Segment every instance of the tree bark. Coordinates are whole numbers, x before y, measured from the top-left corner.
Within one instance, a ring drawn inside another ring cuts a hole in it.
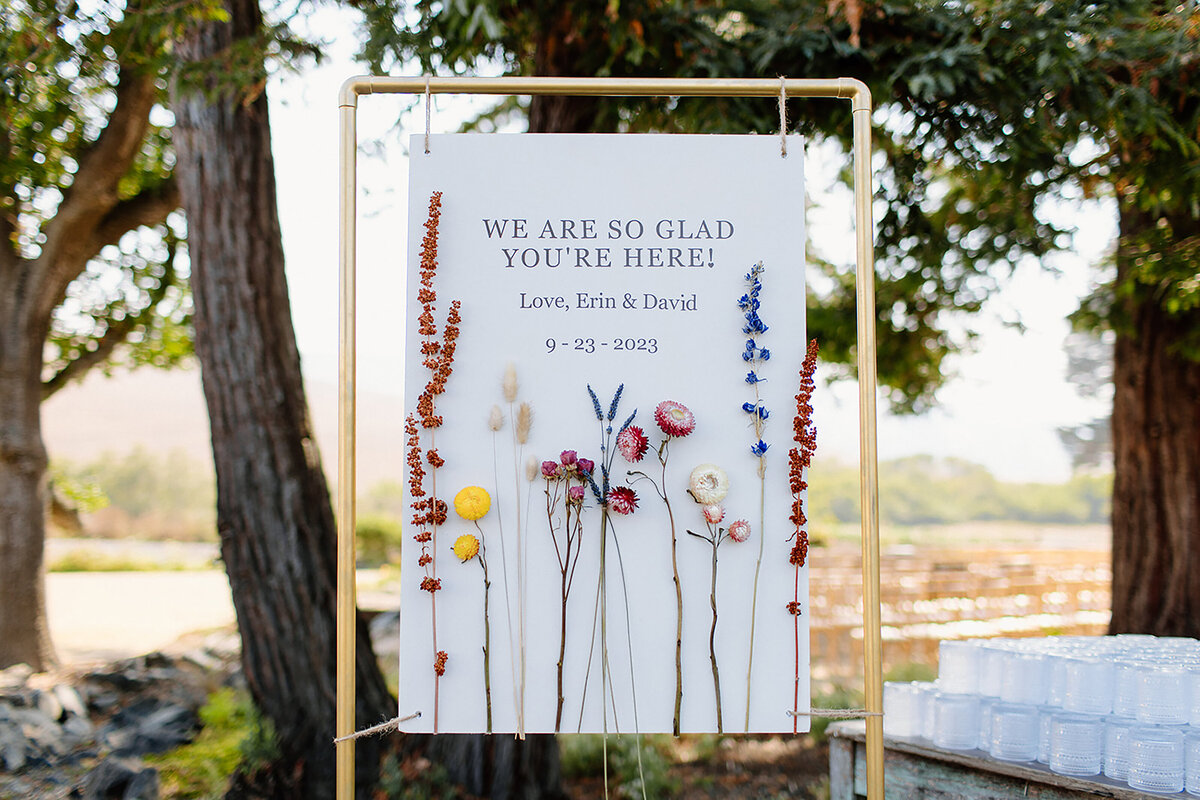
[[[1184,339],[1185,331],[1196,329],[1196,318],[1170,317],[1149,291],[1144,288],[1122,303],[1114,355],[1114,398],[1112,424],[1114,464],[1113,511],[1113,580],[1111,633],[1131,632],[1200,637],[1200,572],[1196,569],[1200,553],[1200,364],[1174,351],[1171,345]],[[1149,229],[1157,220],[1125,207],[1121,212],[1122,237]],[[1134,255],[1118,245],[1118,288],[1127,278]],[[1174,225],[1176,236],[1200,233],[1200,220],[1194,220],[1186,233]]]
[[[5,297],[0,306],[8,313],[0,314],[0,669],[18,663],[27,663],[39,672],[50,667],[56,660],[47,625],[44,582],[44,556],[47,455],[42,438],[40,421],[42,346],[45,336],[31,336],[28,330],[28,314],[16,310],[14,297]]]
[[[259,774],[241,777],[232,795],[326,799],[334,795],[335,665],[335,523],[305,400],[285,278],[266,96],[262,91],[245,99],[227,85],[214,82],[207,93],[177,83],[172,89],[178,171],[187,218],[195,309],[195,349],[201,365],[217,476],[218,531],[241,635],[243,672],[256,705],[274,724],[280,750],[279,761]],[[227,0],[230,23],[202,23],[185,34],[178,51],[185,64],[220,54],[236,42],[261,33],[262,15],[255,0]],[[395,709],[375,659],[366,625],[360,615],[357,630],[357,719],[373,723],[394,715]],[[375,781],[381,740],[366,739],[359,743],[358,794],[365,796]]]

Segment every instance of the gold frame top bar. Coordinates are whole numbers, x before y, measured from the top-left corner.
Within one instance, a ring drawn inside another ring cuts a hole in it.
[[[621,96],[777,97],[782,89],[788,97],[821,97],[853,100],[852,111],[871,110],[871,96],[868,87],[858,79],[637,79],[518,77],[488,78],[446,77],[414,78],[378,76],[356,76],[344,81],[339,94],[339,107],[356,107],[358,96],[373,94],[423,94],[428,86],[430,94]]]
[[[355,581],[356,315],[356,115],[359,96],[374,94],[430,94],[706,97],[774,97],[847,99],[852,103],[856,260],[857,348],[860,436],[860,492],[862,511],[864,670],[868,798],[884,799],[882,679],[876,406],[876,351],[871,161],[871,97],[868,87],[857,79],[635,79],[523,77],[488,78],[355,76],[346,80],[339,91],[340,169],[339,257],[340,261],[339,429],[337,519],[337,696],[336,737],[350,736],[355,730],[356,587]],[[337,800],[354,798],[354,740],[347,739],[337,742]]]

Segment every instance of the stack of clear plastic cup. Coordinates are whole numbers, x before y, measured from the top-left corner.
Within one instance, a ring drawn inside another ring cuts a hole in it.
[[[1111,779],[1123,781],[1127,780],[1129,767],[1129,757],[1130,731],[1137,723],[1132,717],[1112,716],[1105,719],[1105,732],[1103,774]]]
[[[935,697],[935,728],[933,732],[933,741],[936,746],[946,749],[957,750],[969,750],[978,747],[979,723],[979,699],[978,695],[938,692]]]
[[[1185,735],[1185,790],[1189,795],[1200,796],[1200,731]]]
[[[1161,726],[1136,726],[1130,731],[1128,783],[1130,787],[1143,791],[1159,793],[1177,793],[1183,791],[1185,782],[1184,769],[1184,736],[1181,728]]]
[[[1052,715],[1050,725],[1050,743],[1049,766],[1052,771],[1069,776],[1084,777],[1096,775],[1101,772],[1103,739],[1102,735],[1103,721],[1101,717],[1091,715],[1060,712]]]
[[[1004,654],[1003,663],[1004,670],[1001,686],[1000,698],[1003,702],[1032,705],[1040,705],[1046,702],[1048,683],[1046,671],[1047,661],[1043,654],[1030,652],[1012,651]]]
[[[1047,692],[1046,705],[1062,708],[1065,692],[1066,674],[1066,664],[1069,657],[1065,653],[1057,652],[1048,655],[1046,668]]]
[[[920,736],[923,731],[923,722],[920,711],[920,691],[911,683],[885,682],[883,700],[884,706],[884,733],[890,736],[909,738]]]
[[[1140,666],[1137,671],[1137,704],[1135,715],[1138,722],[1159,725],[1184,725],[1189,722],[1191,709],[1186,701],[1188,696],[1188,673],[1182,666],[1170,663],[1154,663]]]
[[[1040,717],[1037,707],[1025,704],[996,703],[991,710],[991,739],[986,743],[988,751],[993,757],[1001,760],[1033,762],[1037,759],[1040,734]]]
[[[947,640],[939,643],[939,662],[938,683],[941,691],[957,694],[974,694],[978,692],[979,666],[979,657],[980,649],[978,640]]]
[[[1072,657],[1066,661],[1063,706],[1065,711],[1096,715],[1106,715],[1112,712],[1112,704],[1114,669],[1112,662],[1101,657],[1092,657]]]

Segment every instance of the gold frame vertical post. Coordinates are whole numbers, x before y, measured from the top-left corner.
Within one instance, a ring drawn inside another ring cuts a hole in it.
[[[856,248],[857,366],[859,385],[861,521],[863,592],[864,681],[865,708],[872,714],[881,714],[883,709],[880,568],[876,411],[876,350],[873,230],[871,164],[871,100],[865,85],[853,100],[852,114],[853,118],[854,188],[856,219]],[[884,798],[883,749],[883,716],[868,716],[866,720],[867,772],[868,795],[872,798]]]
[[[355,456],[356,452],[356,160],[357,151],[356,130],[357,93],[342,91],[339,106],[340,166],[340,205],[339,390],[337,518],[336,701],[335,737],[342,740],[336,744],[336,795],[339,800],[354,799],[355,745],[353,739],[341,739],[353,733],[355,728],[356,612],[355,536],[356,496]]]
[[[340,274],[341,278],[340,341],[337,611],[337,737],[344,737],[354,732],[356,631],[355,542],[355,261],[356,129],[357,97],[361,94],[439,94],[632,96],[779,97],[781,81],[770,79],[627,79],[523,77],[511,78],[413,78],[362,76],[346,80],[339,95],[340,133]],[[843,78],[783,80],[784,96],[846,99],[852,102],[856,249],[857,355],[859,398],[862,520],[864,658],[866,709],[876,714],[882,711],[882,669],[876,420],[876,352],[871,161],[871,95],[861,81]],[[884,800],[882,717],[867,717],[867,789],[871,800]],[[337,744],[337,800],[354,798],[354,740],[344,740]]]

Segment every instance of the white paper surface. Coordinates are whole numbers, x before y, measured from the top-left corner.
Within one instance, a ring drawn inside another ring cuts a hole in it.
[[[636,467],[615,456],[611,485],[625,485],[627,469],[661,474],[654,450],[663,437],[653,418],[657,403],[674,399],[695,413],[696,430],[670,444],[666,486],[674,516],[683,599],[682,732],[716,731],[715,691],[709,647],[712,548],[684,531],[707,532],[699,507],[686,493],[688,476],[699,463],[718,463],[731,477],[723,525],[745,518],[754,529],[748,542],[725,541],[718,550],[716,643],[725,732],[744,731],[747,706],[747,666],[755,563],[762,543],[749,723],[750,732],[791,731],[797,655],[794,619],[786,608],[794,593],[787,459],[804,345],[803,141],[794,136],[783,159],[777,137],[649,135],[433,135],[427,155],[420,135],[411,145],[406,350],[406,413],[413,410],[430,374],[421,364],[416,275],[430,194],[443,191],[436,292],[439,336],[451,299],[462,300],[462,318],[453,373],[436,405],[446,423],[434,435],[445,466],[437,471],[437,493],[451,508],[436,537],[437,645],[449,655],[438,695],[439,732],[484,731],[483,574],[477,562],[460,563],[449,549],[459,534],[479,532],[453,512],[453,495],[464,486],[481,485],[492,495],[493,507],[481,521],[489,567],[492,731],[514,732],[519,725],[513,686],[518,682],[517,503],[526,553],[524,730],[544,733],[555,729],[562,578],[548,526],[544,479],[525,479],[525,459],[557,459],[566,448],[600,463],[602,431],[585,386],[593,387],[606,415],[615,390],[624,384],[613,432],[635,410],[652,449]],[[601,692],[600,629],[593,631],[599,575],[600,511],[588,492],[581,555],[569,598],[562,732],[671,732],[674,713],[676,607],[667,509],[648,483],[639,482],[639,507],[631,517],[609,516],[606,621],[611,690]],[[406,519],[401,616],[400,713],[422,712],[404,730],[433,731],[434,683],[430,594],[418,588],[426,572]],[[765,532],[761,523],[752,419],[741,408],[755,396],[746,378],[744,319],[736,300],[748,290],[743,276],[759,260],[765,265],[759,315],[770,330],[757,340],[772,356],[758,371],[766,422]],[[509,362],[517,368],[520,402],[530,402],[534,420],[529,444],[519,450],[514,486],[514,444],[500,382]],[[809,708],[807,568],[800,574],[799,708]],[[505,427],[493,438],[486,419],[494,403],[505,411]]]

